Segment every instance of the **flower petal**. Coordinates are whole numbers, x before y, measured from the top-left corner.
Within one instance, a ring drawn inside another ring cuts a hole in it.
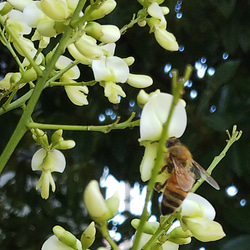
[[[115,78],[115,82],[119,82],[123,83],[126,82],[127,79],[129,75],[129,68],[125,61],[118,57],[114,56],[111,56],[107,58],[107,63],[106,61],[107,68],[109,68],[112,73],[112,76],[113,74]]]
[[[194,193],[188,193],[188,194],[185,200],[183,201],[182,206],[182,210],[181,212],[182,216],[195,217],[199,216],[200,217],[204,217],[212,221],[215,217],[216,212],[212,205],[206,199],[199,195]]]
[[[65,90],[69,98],[72,103],[79,106],[88,105],[88,102],[86,94],[88,93],[88,89],[87,86],[65,86]]]
[[[149,100],[145,105],[142,111],[141,117],[140,128],[141,141],[145,140],[154,141],[159,140],[162,132],[162,126],[167,120],[173,96],[169,94],[165,93],[156,93],[151,96]],[[185,108],[182,103],[183,102],[178,102],[176,106],[171,120],[169,126],[169,137],[174,136],[178,138],[184,133],[186,127],[187,121],[187,117]]]

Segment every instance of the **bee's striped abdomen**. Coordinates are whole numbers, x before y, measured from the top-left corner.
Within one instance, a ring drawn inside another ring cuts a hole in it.
[[[181,205],[183,201],[186,197],[189,191],[185,191],[180,188],[177,182],[175,173],[174,175],[173,173],[168,180],[168,181],[163,194],[163,197],[161,205],[161,211],[163,215],[167,215],[172,213]]]

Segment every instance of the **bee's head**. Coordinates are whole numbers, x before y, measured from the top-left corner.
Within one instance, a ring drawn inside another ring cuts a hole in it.
[[[167,140],[166,145],[166,147],[169,148],[176,145],[180,145],[181,144],[180,140],[175,137],[171,137]]]

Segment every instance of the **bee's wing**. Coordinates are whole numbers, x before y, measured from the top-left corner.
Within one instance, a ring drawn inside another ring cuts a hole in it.
[[[195,173],[197,177],[198,178],[202,178],[213,187],[217,190],[221,189],[220,188],[217,182],[210,176],[208,172],[195,161],[193,159],[192,163],[196,170]]]
[[[189,191],[192,187],[195,181],[195,180],[183,166],[172,156],[172,158],[170,155],[172,161],[174,165],[174,169],[176,177],[177,182],[181,189],[185,191]]]

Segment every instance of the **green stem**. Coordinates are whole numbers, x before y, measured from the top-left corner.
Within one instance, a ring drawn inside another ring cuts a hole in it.
[[[42,70],[40,68],[33,59],[28,52],[27,52],[25,47],[21,45],[20,44],[20,39],[18,35],[14,32],[13,33],[12,29],[7,26],[5,27],[7,32],[11,37],[16,44],[17,44],[19,48],[22,52],[23,54],[28,60],[36,72],[38,76],[41,76],[42,74]]]
[[[120,250],[119,249],[117,245],[110,236],[108,232],[107,224],[105,223],[104,223],[100,225],[99,229],[103,237],[107,240],[110,245],[112,249],[116,250]]]
[[[33,92],[34,89],[30,89],[28,92],[16,100],[9,104],[7,108],[1,107],[0,110],[0,115],[4,114],[5,113],[22,106],[31,96]]]
[[[143,249],[150,249],[150,245],[151,247],[157,239],[159,239],[160,236],[169,230],[170,227],[175,218],[175,215],[168,215],[164,220],[164,221],[160,223],[159,227],[152,237],[150,239],[144,246]]]
[[[71,25],[68,25],[63,35],[61,40],[56,49],[53,56],[47,66],[42,75],[38,77],[37,83],[35,88],[29,101],[18,124],[9,141],[0,158],[0,173],[1,173],[8,160],[15,149],[17,145],[27,130],[27,126],[26,125],[30,120],[31,115],[38,100],[53,69],[55,64],[59,57],[65,50],[65,46],[70,38],[71,37],[72,29]],[[80,12],[83,8],[85,4],[86,0],[80,0],[73,15],[71,21],[78,18]]]
[[[121,123],[118,123],[120,119],[118,116],[118,118],[114,123],[106,125],[101,125],[97,126],[91,125],[84,126],[78,125],[71,125],[51,124],[44,124],[32,122],[28,123],[27,126],[30,129],[34,128],[38,128],[42,130],[56,130],[58,129],[76,131],[95,131],[99,132],[106,133],[110,132],[111,130],[126,129],[124,128],[139,126],[140,122],[140,120],[131,121],[135,117],[135,113],[132,113],[130,117],[125,121]]]
[[[232,134],[231,136],[228,130],[226,131],[229,138],[226,145],[222,151],[219,155],[215,157],[210,165],[207,170],[207,171],[210,175],[214,169],[225,156],[228,150],[229,150],[233,143],[240,139],[241,135],[242,135],[242,131],[237,131],[237,127],[235,124],[233,127]],[[204,181],[204,179],[200,178],[193,187],[192,190],[192,192],[195,192]]]

